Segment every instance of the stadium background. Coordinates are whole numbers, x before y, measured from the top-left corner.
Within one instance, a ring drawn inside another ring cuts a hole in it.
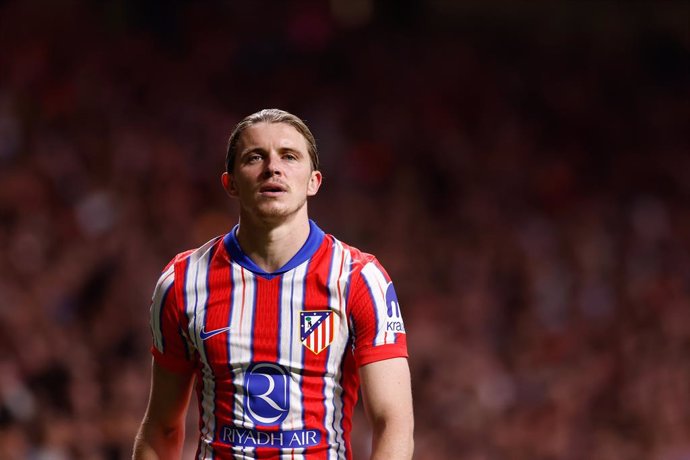
[[[307,120],[319,142],[325,177],[322,193],[310,203],[311,213],[324,229],[380,258],[393,277],[406,315],[416,403],[416,459],[521,460],[678,460],[690,458],[690,301],[689,8],[687,2],[390,1],[356,0],[257,2],[2,0],[0,6],[0,459],[127,459],[146,402],[149,380],[148,302],[157,275],[171,256],[228,230],[238,215],[218,184],[227,134],[241,117],[263,107],[282,107]],[[353,441],[360,459],[367,450],[367,432],[359,422]]]

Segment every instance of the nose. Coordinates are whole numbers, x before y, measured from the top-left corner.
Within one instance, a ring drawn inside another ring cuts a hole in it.
[[[267,177],[271,177],[275,175],[282,176],[282,171],[280,168],[280,161],[279,157],[275,152],[271,152],[264,161],[264,173]]]

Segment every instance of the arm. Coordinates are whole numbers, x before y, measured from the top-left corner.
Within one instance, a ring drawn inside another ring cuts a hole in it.
[[[151,388],[147,410],[136,438],[134,446],[133,460],[151,460],[180,458],[184,439],[184,431],[185,417],[191,393],[194,374],[179,374],[170,372],[157,365],[154,360],[152,367],[152,377]]]
[[[373,429],[373,436],[371,460],[408,460],[412,458],[413,446],[413,429],[414,425],[409,367],[406,358],[393,358],[367,364],[360,368],[361,388],[365,411]]]

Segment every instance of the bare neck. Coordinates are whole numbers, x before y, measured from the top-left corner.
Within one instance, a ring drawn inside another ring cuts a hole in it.
[[[309,221],[307,217],[290,219],[278,224],[271,224],[264,222],[258,222],[253,219],[241,216],[237,236],[238,241],[243,251],[258,267],[269,273],[273,273],[285,265],[301,248],[309,237],[310,229]]]

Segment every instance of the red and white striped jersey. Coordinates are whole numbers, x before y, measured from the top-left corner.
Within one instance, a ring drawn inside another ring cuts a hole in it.
[[[319,459],[351,459],[350,436],[353,409],[356,403],[359,384],[357,369],[362,365],[384,359],[407,356],[405,331],[396,294],[388,274],[374,257],[345,244],[326,234],[310,220],[310,235],[302,248],[285,266],[275,273],[266,273],[252,262],[240,249],[234,230],[223,237],[217,237],[198,249],[180,254],[168,265],[157,283],[151,306],[152,352],[158,365],[173,372],[196,372],[200,437],[196,459],[241,459],[264,458]]]

